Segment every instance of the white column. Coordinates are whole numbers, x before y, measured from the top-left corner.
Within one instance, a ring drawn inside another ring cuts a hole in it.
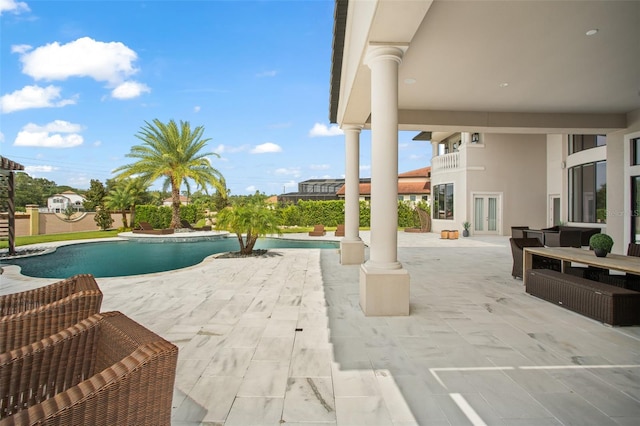
[[[345,133],[345,150],[346,154],[345,171],[345,235],[340,244],[340,260],[341,264],[360,264],[364,262],[364,244],[359,236],[359,137],[363,125],[345,124],[342,127]]]
[[[398,171],[398,68],[406,47],[391,45],[371,45],[367,53],[366,62],[371,70],[371,132],[372,144],[371,161],[372,165],[371,182],[371,226],[370,259],[361,267],[360,282],[360,303],[366,315],[409,315],[409,276],[397,259],[397,193]]]

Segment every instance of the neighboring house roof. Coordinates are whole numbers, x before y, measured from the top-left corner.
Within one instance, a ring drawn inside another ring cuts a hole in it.
[[[407,178],[420,177],[424,177],[426,178],[430,176],[431,166],[426,167],[409,171],[398,175],[399,178]]]
[[[398,195],[409,194],[431,194],[431,187],[430,182],[398,182]],[[371,183],[365,183],[363,184],[359,184],[359,195],[371,195]],[[343,186],[337,193],[338,196],[345,196],[345,186]]]
[[[274,195],[267,198],[266,201],[267,203],[271,203],[276,204],[278,201],[278,196]]]

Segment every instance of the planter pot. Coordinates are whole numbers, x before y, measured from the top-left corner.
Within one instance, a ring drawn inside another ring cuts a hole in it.
[[[447,230],[442,230],[441,233],[441,239],[447,239],[449,238],[448,234],[449,236],[449,231]]]
[[[608,252],[607,250],[601,249],[594,249],[594,252],[597,257],[606,257]]]
[[[463,229],[463,237],[469,237],[469,232],[466,228],[464,231]]]
[[[459,231],[457,230],[450,230],[448,233],[448,239],[458,239],[459,235]]]

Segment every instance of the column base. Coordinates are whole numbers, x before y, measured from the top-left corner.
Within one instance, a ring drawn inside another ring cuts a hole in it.
[[[343,265],[351,265],[360,264],[364,263],[364,243],[362,240],[358,240],[346,241],[343,239],[340,243],[340,263]]]
[[[359,282],[360,298],[360,304],[365,316],[405,316],[409,315],[410,290],[410,277],[408,271],[404,269],[389,270],[377,269],[372,269],[363,264],[360,269],[360,278]]]

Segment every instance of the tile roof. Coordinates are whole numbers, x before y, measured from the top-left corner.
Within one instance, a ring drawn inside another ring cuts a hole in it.
[[[430,182],[398,182],[398,194],[402,195],[405,194],[431,194],[431,186]],[[363,184],[359,184],[359,191],[360,195],[371,195],[371,183],[365,183]],[[345,185],[337,192],[337,195],[345,196]]]

